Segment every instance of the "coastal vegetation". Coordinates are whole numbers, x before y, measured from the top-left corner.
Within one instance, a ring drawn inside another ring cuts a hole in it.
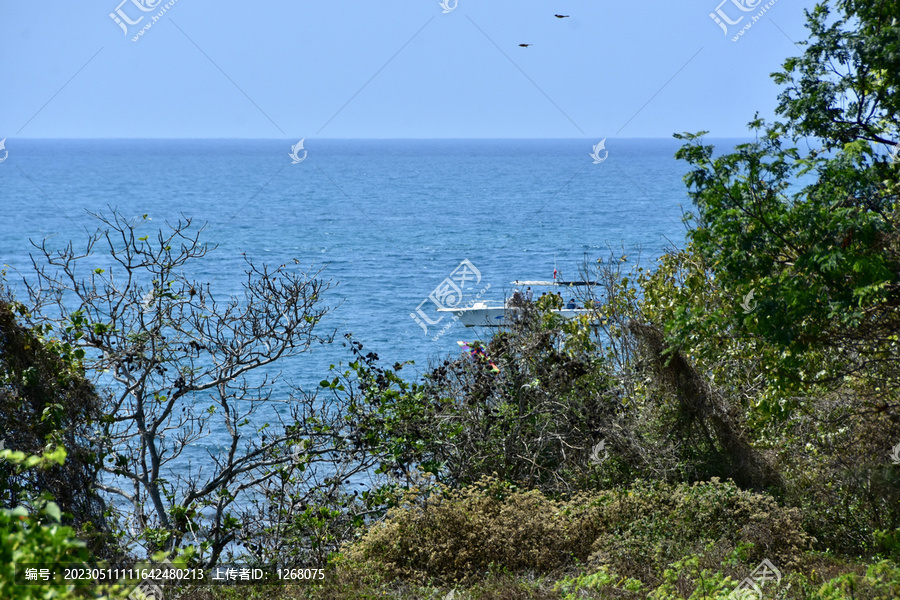
[[[746,598],[900,598],[900,34],[900,0],[827,0],[808,12],[809,42],[773,76],[782,87],[775,122],[752,119],[753,141],[723,152],[705,143],[703,132],[678,134],[693,210],[686,215],[687,242],[647,265],[613,251],[584,266],[584,279],[598,282],[592,316],[563,321],[546,307],[529,304],[520,320],[481,342],[483,353],[436,359],[422,378],[406,379],[404,363],[386,365],[351,336],[321,330],[329,282],[294,265],[271,268],[248,261],[242,294],[219,301],[210,285],[184,274],[209,251],[189,219],[145,237],[146,220],[106,214],[84,253],[38,247],[37,272],[18,299],[5,283],[0,311],[0,398],[5,449],[0,459],[0,594],[4,597],[116,597],[127,592],[60,585],[39,596],[35,587],[12,585],[12,563],[108,562],[119,566],[150,559],[196,568],[236,562],[270,570],[290,566],[324,569],[324,578],[292,585],[189,586],[181,598],[730,598],[740,586]],[[347,363],[335,365],[312,391],[282,381],[275,367],[316,344],[340,342],[347,350]],[[171,480],[165,467],[208,438],[212,427],[229,441]],[[100,253],[110,266],[94,266]]]

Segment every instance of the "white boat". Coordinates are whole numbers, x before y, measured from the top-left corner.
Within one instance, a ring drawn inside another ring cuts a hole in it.
[[[515,323],[521,316],[524,311],[524,307],[515,305],[512,298],[504,302],[496,301],[477,301],[469,306],[449,308],[437,308],[438,312],[455,314],[460,322],[467,327],[498,327]],[[554,293],[562,288],[569,288],[579,286],[594,286],[597,282],[585,281],[555,281],[515,281],[511,284],[521,287],[550,287]],[[561,308],[548,311],[566,319],[570,319],[583,315],[592,315],[595,311],[584,308]]]

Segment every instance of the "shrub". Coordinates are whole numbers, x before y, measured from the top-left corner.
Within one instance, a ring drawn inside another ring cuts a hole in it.
[[[888,600],[900,597],[900,568],[888,561],[882,561],[869,566],[865,574],[861,575],[850,573],[833,578],[819,589],[817,597],[826,600],[842,600],[850,598],[862,600]]]
[[[34,511],[22,506],[11,509],[0,509],[0,598],[15,598],[19,600],[54,598],[61,600],[73,598],[73,586],[51,583],[39,585],[16,586],[14,577],[16,565],[24,563],[38,564],[52,568],[65,563],[86,561],[90,557],[84,543],[77,540],[72,528],[60,525],[61,510],[54,502],[46,500],[36,505]],[[52,464],[59,465],[64,463],[65,451],[61,448],[51,453],[45,453],[42,457],[34,456],[27,457],[21,452],[3,451],[0,459],[16,467],[21,472],[32,467],[45,467]]]
[[[687,556],[704,554],[702,568],[719,567],[726,557],[740,555],[739,571],[750,571],[765,557],[784,569],[796,568],[809,540],[801,528],[799,510],[781,507],[770,497],[740,490],[733,482],[713,481],[691,485],[673,485],[639,482],[626,490],[577,495],[568,500],[551,500],[536,491],[524,491],[485,476],[474,485],[452,492],[443,487],[419,492],[408,501],[390,511],[384,520],[369,529],[358,542],[346,548],[340,564],[387,578],[423,582],[430,580],[443,583],[475,581],[491,570],[503,570],[515,574],[528,573],[553,574],[583,561],[656,586],[666,566]]]
[[[66,447],[67,457],[65,463],[45,465],[43,469],[10,470],[10,463],[0,463],[0,507],[11,509],[39,497],[45,492],[51,494],[63,513],[64,522],[78,528],[107,531],[103,503],[95,492],[99,467],[97,456],[89,441],[95,424],[100,418],[100,400],[93,387],[84,377],[81,368],[82,350],[49,338],[50,329],[40,326],[29,328],[19,324],[27,315],[23,306],[11,301],[6,290],[0,284],[0,439],[6,447],[34,455],[40,454],[44,448],[58,445]],[[104,537],[93,540],[95,550],[111,553],[115,550]]]
[[[732,481],[722,482],[715,478],[710,481],[686,485],[638,482],[625,492],[605,492],[592,502],[600,511],[592,516],[604,524],[592,547],[591,562],[598,564],[608,564],[618,573],[652,582],[663,567],[686,556],[704,554],[706,558],[703,567],[716,568],[740,546],[747,549],[741,557],[744,564],[756,566],[764,557],[787,569],[799,567],[801,554],[809,548],[810,539],[801,528],[801,515],[798,509],[781,507],[771,496],[740,490]]]
[[[379,571],[389,578],[398,578],[423,582],[430,578],[443,583],[475,581],[492,569],[501,568],[514,572],[533,571],[553,571],[571,563],[573,558],[586,558],[590,543],[573,543],[569,531],[574,521],[571,507],[565,503],[548,499],[536,491],[521,492],[511,485],[486,477],[471,486],[452,492],[442,487],[429,497],[391,509],[384,521],[372,527],[358,543],[348,548],[345,557],[347,561],[361,563],[373,571]]]

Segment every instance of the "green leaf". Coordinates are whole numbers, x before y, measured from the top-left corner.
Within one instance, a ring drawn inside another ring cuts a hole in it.
[[[54,521],[59,522],[61,521],[61,511],[58,505],[54,502],[49,502],[43,507],[43,511],[51,517]]]

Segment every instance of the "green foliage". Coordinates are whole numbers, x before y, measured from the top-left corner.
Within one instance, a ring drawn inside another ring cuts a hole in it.
[[[464,353],[455,360],[448,359],[429,370],[422,383],[409,383],[399,374],[404,364],[382,367],[374,353],[364,353],[359,343],[349,340],[354,357],[347,368],[322,381],[319,387],[347,404],[348,446],[379,458],[377,472],[396,484],[412,481],[420,470],[453,487],[476,481],[495,472],[500,478],[553,493],[579,489],[596,481],[600,472],[587,461],[592,448],[599,440],[599,425],[609,420],[620,401],[604,362],[595,354],[597,346],[590,328],[582,320],[566,324],[545,319],[546,314],[538,310],[513,329],[501,331],[482,347],[485,357]],[[390,484],[363,493],[365,502],[390,502]]]
[[[692,166],[685,179],[696,208],[689,237],[711,271],[723,296],[738,299],[753,290],[760,306],[750,317],[732,307],[715,317],[733,329],[775,345],[781,352],[768,366],[778,380],[780,400],[795,408],[789,399],[818,384],[835,385],[848,375],[882,391],[900,389],[900,367],[897,362],[900,327],[900,247],[897,167],[875,145],[894,145],[900,132],[897,77],[900,3],[855,0],[820,4],[807,15],[811,38],[803,55],[786,60],[775,81],[785,86],[777,111],[787,122],[767,125],[757,118],[750,124],[758,139],[719,156],[702,141],[702,134],[679,135],[686,143],[676,155]],[[806,154],[788,145],[808,136]],[[675,329],[689,328],[690,317],[680,317]]]
[[[731,482],[712,482],[674,486],[656,483],[637,483],[626,493],[606,493],[596,501],[601,505],[606,523],[613,524],[602,531],[594,543],[592,560],[600,564],[608,564],[618,573],[638,578],[645,577],[652,565],[663,566],[689,555],[705,556],[703,568],[719,568],[726,558],[736,556],[745,565],[754,565],[767,558],[786,568],[797,568],[811,541],[802,529],[800,512],[796,509],[780,507],[771,496],[742,491]]]
[[[64,599],[74,598],[74,586],[61,584],[27,585],[15,585],[15,567],[23,563],[39,564],[43,567],[61,571],[60,564],[87,561],[90,555],[84,543],[76,539],[74,530],[61,524],[61,511],[59,506],[51,500],[42,499],[35,502],[31,510],[22,505],[12,509],[0,509],[0,597],[20,600],[57,598]],[[24,453],[7,450],[0,452],[0,460],[20,474],[28,470],[52,468],[63,463],[66,455],[64,448],[58,448],[41,456],[31,456]]]
[[[824,600],[846,600],[855,599],[888,600],[900,597],[900,568],[894,563],[882,561],[868,567],[863,575],[849,573],[838,576],[823,584],[815,596]]]
[[[900,87],[900,53],[897,48],[900,37],[900,5],[897,1],[844,0],[837,2],[821,2],[807,15],[810,40],[803,43],[807,48],[803,55],[785,61],[783,69],[774,75],[775,82],[785,87],[779,98],[778,112],[788,118],[799,135],[813,137],[824,142],[826,148],[839,148],[849,142],[860,139],[885,143],[897,130],[900,102],[897,92]]]
[[[421,464],[426,472],[434,472],[439,466],[429,454],[429,442],[437,438],[452,437],[453,431],[436,423],[432,427],[428,425],[434,408],[423,397],[423,386],[401,378],[400,371],[407,363],[399,363],[387,368],[380,366],[377,354],[370,352],[364,354],[362,344],[347,336],[354,359],[339,377],[322,381],[320,387],[342,392],[352,387],[358,390],[358,395],[352,398],[348,408],[349,418],[355,423],[354,442],[359,448],[366,448],[379,454],[383,459],[376,472],[402,477],[417,464]]]
[[[674,600],[682,598],[693,600],[707,599],[712,600],[727,600],[734,589],[735,582],[721,573],[700,567],[700,557],[694,556],[673,563],[663,574],[664,583],[655,589],[648,597],[653,600]]]
[[[883,530],[876,530],[874,533],[875,542],[882,553],[895,559],[900,558],[900,529],[894,529],[893,531]]]
[[[685,178],[696,211],[688,215],[690,245],[682,252],[664,257],[659,270],[642,279],[643,315],[664,328],[670,356],[680,353],[706,378],[729,410],[741,411],[748,439],[783,474],[785,500],[804,509],[806,526],[823,547],[842,552],[871,552],[876,531],[894,531],[900,524],[898,475],[886,463],[886,453],[899,439],[900,376],[900,169],[886,155],[900,135],[897,73],[900,3],[849,0],[819,3],[808,15],[810,37],[803,55],[788,59],[774,78],[783,88],[777,113],[786,120],[768,124],[757,118],[749,124],[757,139],[722,154],[703,142],[702,133],[675,136],[686,142],[676,155],[692,167]],[[891,552],[890,537],[881,536],[881,551]]]
[[[502,479],[553,494],[564,493],[596,484],[600,476],[616,476],[615,460],[602,472],[589,462],[590,451],[601,439],[602,426],[609,423],[620,406],[621,392],[614,381],[609,364],[600,355],[598,342],[586,318],[562,322],[544,310],[538,308],[527,312],[519,323],[498,333],[483,346],[486,359],[476,358],[465,352],[458,359],[445,361],[427,373],[423,405],[431,409],[425,424],[428,429],[435,429],[430,423],[442,424],[443,432],[434,431],[436,443],[431,445],[433,462],[443,466],[438,474],[443,482],[453,486],[471,483],[495,473]],[[499,372],[494,372],[486,361],[495,363]]]
[[[898,330],[894,295],[900,282],[900,264],[897,260],[897,223],[893,195],[887,195],[866,171],[860,159],[841,154],[834,158],[812,158],[800,160],[795,150],[781,148],[781,138],[769,135],[759,142],[738,146],[732,154],[714,157],[712,146],[703,146],[698,136],[680,136],[688,142],[677,155],[695,167],[686,178],[697,212],[689,236],[696,250],[715,274],[716,286],[733,301],[715,317],[727,326],[782,348],[781,356],[772,365],[782,382],[794,381],[788,393],[819,382],[831,382],[856,369],[863,358],[885,365],[886,353],[896,352],[896,340],[890,338]],[[788,190],[802,166],[818,170],[818,180],[789,196]],[[739,309],[740,299],[753,290],[759,303],[752,317]],[[681,314],[673,326],[690,330],[693,314]],[[694,330],[710,324],[709,319],[695,324]]]
[[[25,308],[4,295],[0,300],[0,437],[6,448],[16,450],[15,456],[38,455],[55,446],[64,447],[69,459],[44,469],[12,469],[12,462],[0,463],[0,506],[11,508],[33,501],[49,492],[64,513],[63,520],[81,530],[91,529],[92,550],[107,556],[115,551],[103,533],[106,528],[103,505],[95,493],[99,456],[91,440],[93,426],[99,419],[100,400],[91,384],[84,379],[81,360],[84,355],[82,350],[52,337],[52,331],[48,324],[27,328],[19,323],[29,317]],[[31,456],[25,462],[38,460]]]
[[[584,598],[586,593],[599,592],[613,593],[613,589],[620,592],[616,595],[623,595],[622,592],[630,592],[636,598],[643,587],[643,583],[636,579],[619,577],[610,571],[607,566],[603,566],[598,570],[592,573],[565,577],[556,582],[554,589],[562,592],[564,600],[576,600],[580,598]]]

